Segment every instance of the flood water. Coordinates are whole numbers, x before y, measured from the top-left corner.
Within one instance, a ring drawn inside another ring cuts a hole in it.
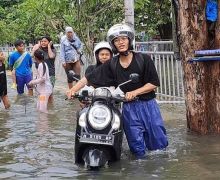
[[[165,121],[169,142],[168,148],[164,151],[149,152],[145,160],[136,160],[130,155],[126,140],[124,140],[121,161],[120,161],[98,171],[90,171],[82,167],[77,166],[74,162],[74,141],[76,121],[76,112],[79,108],[78,101],[65,101],[65,90],[67,86],[65,76],[58,71],[57,80],[54,93],[54,103],[49,108],[49,114],[39,114],[36,110],[36,96],[32,97],[24,96],[17,98],[16,91],[9,88],[9,95],[12,105],[10,110],[4,110],[2,104],[0,107],[0,179],[77,179],[75,180],[87,179],[91,180],[96,179],[104,180],[117,179],[123,180],[134,179],[138,180],[147,179],[190,179],[194,180],[207,179],[219,179],[220,175],[220,143],[219,136],[201,136],[187,132],[184,105],[170,105],[161,104],[161,110]],[[8,76],[8,83],[11,84],[11,80]]]

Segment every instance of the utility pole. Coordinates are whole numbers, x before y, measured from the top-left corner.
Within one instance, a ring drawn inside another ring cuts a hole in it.
[[[125,23],[129,25],[133,30],[135,33],[134,26],[134,0],[124,0],[125,14]],[[135,46],[135,40],[134,38],[133,44],[132,42],[134,48],[136,49]]]
[[[125,23],[132,27],[134,30],[134,0],[124,0],[125,14]]]

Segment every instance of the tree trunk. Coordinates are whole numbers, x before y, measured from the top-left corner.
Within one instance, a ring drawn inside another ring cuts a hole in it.
[[[194,50],[211,49],[209,48],[215,49],[220,48],[220,34],[219,17],[216,26],[215,31],[214,43],[212,47],[210,47],[211,40],[208,34],[208,27],[205,15],[206,0],[179,0],[178,19],[180,35],[179,41],[180,43],[180,52],[182,60],[183,69],[184,73],[184,81],[186,101],[187,115],[187,125],[189,129],[195,132],[202,134],[215,134],[220,133],[220,61],[207,62],[198,62],[191,64],[187,62],[190,58],[194,56]]]

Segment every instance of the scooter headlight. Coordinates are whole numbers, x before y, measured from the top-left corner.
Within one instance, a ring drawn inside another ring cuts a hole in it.
[[[112,127],[114,130],[118,130],[120,126],[120,119],[118,115],[116,113],[114,116],[114,120],[112,122]]]
[[[84,127],[86,127],[86,113],[82,113],[79,118],[79,126]]]
[[[111,120],[111,113],[108,107],[104,105],[94,105],[89,111],[88,117],[88,121],[91,126],[95,129],[97,130],[101,130],[107,127]]]

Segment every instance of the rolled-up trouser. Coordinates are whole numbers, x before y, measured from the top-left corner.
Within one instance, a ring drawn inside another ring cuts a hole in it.
[[[48,111],[47,107],[48,103],[48,101],[50,94],[40,94],[39,96],[38,94],[37,106],[37,110],[41,112],[47,113]]]
[[[76,64],[78,61],[77,59],[77,61],[70,63],[66,63],[65,71],[67,75],[67,81],[68,83],[72,83],[72,82],[76,80],[72,78],[68,75],[68,74],[70,70],[73,70],[75,74],[76,73],[74,76],[78,79],[80,79],[80,73],[77,74],[74,70],[74,66],[76,66]]]
[[[122,112],[124,129],[130,150],[137,157],[141,157],[145,155],[145,151],[148,150],[153,150],[162,149],[168,146],[168,141],[166,135],[166,130],[164,126],[163,120],[160,112],[159,107],[155,99],[153,99],[148,101],[140,100],[124,103]]]

